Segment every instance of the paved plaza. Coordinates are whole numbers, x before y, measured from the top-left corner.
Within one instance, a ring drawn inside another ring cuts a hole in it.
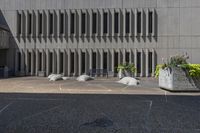
[[[156,86],[157,82],[155,79],[141,79],[141,85],[136,87],[135,86],[129,87],[120,84],[116,84],[117,79],[109,79],[107,80],[99,78],[93,81],[85,82],[78,82],[74,80],[66,81],[49,82],[46,78],[26,77],[21,78],[1,79],[0,82],[0,133],[200,133],[200,100],[199,93],[171,93],[160,89]]]
[[[108,78],[108,79],[104,77],[100,78],[95,78],[95,80],[93,80],[85,82],[79,82],[74,78],[64,81],[62,80],[53,82],[53,81],[49,82],[47,78],[41,77],[16,77],[18,78],[1,79],[0,82],[0,92],[5,93],[52,93],[61,94],[59,93],[66,94],[141,94],[146,95],[144,94],[150,95],[148,94],[159,95],[199,95],[200,93],[173,93],[163,90],[158,87],[158,83],[157,79],[153,78],[139,78],[140,82],[140,85],[136,86],[127,86],[116,82],[120,79],[116,78]]]

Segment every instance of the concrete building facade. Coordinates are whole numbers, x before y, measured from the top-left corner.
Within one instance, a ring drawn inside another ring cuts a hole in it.
[[[116,68],[119,64],[127,62],[134,63],[137,69],[135,76],[153,76],[156,65],[162,63],[162,58],[166,58],[172,55],[181,54],[187,52],[190,58],[188,62],[195,63],[200,63],[200,19],[199,15],[200,9],[200,4],[199,0],[0,0],[0,7],[1,11],[0,20],[0,24],[5,27],[10,31],[9,38],[9,47],[5,48],[3,53],[7,58],[4,64],[17,75],[27,75],[46,76],[52,73],[63,73],[67,76],[77,76],[88,72],[92,69],[105,69],[109,71],[109,75],[113,76],[116,75]]]

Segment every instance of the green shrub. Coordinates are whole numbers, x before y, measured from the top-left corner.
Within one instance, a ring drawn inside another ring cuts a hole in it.
[[[184,64],[179,66],[181,67],[181,68],[189,72],[189,76],[194,77],[200,77],[200,64]]]
[[[122,72],[128,71],[126,72],[133,73],[136,71],[135,65],[131,63],[132,64],[126,63],[122,64],[120,64],[117,68],[118,73],[119,72],[121,68]]]
[[[159,76],[159,71],[162,67],[163,68],[164,65],[160,64],[156,66],[155,75],[156,78],[160,77]]]
[[[200,64],[182,64],[177,66],[183,69],[183,70],[188,71],[189,76],[191,77],[195,77],[200,78]],[[160,68],[164,69],[166,66],[162,64],[158,65],[156,67],[155,73],[155,77],[158,78],[159,76],[159,72]]]

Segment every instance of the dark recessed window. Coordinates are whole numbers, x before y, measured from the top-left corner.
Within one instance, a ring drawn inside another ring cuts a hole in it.
[[[115,13],[114,14],[114,33],[119,33],[119,13],[117,12]]]
[[[82,73],[85,73],[85,67],[86,69],[85,64],[86,66],[85,57],[85,53],[84,52],[80,54],[82,54],[81,62],[82,66],[81,70],[82,68]]]
[[[75,68],[74,70],[75,57],[75,53],[73,51],[71,54],[71,72],[73,75]]]
[[[96,59],[97,55],[96,52],[93,52],[92,55],[92,68],[95,69],[96,69]]]
[[[152,62],[153,56],[152,52],[149,52],[148,59],[149,71],[149,73],[152,73]]]
[[[149,27],[148,25],[149,29],[149,30],[150,35],[153,31],[153,12],[151,10],[149,13]]]
[[[64,64],[63,59],[64,61],[64,53],[62,51],[60,54],[60,73],[63,73]]]
[[[30,74],[31,70],[31,52],[28,52],[28,71]]]
[[[29,16],[29,29],[28,32],[29,30],[28,34],[31,34],[32,32],[32,14],[29,13],[28,18]]]
[[[21,32],[21,28],[22,16],[19,12],[18,15],[18,27],[17,25],[18,29],[18,34],[19,34],[23,33]]]
[[[104,34],[108,33],[108,13],[106,11],[103,15],[103,32]]]
[[[137,52],[137,73],[141,73],[141,52]]]
[[[127,34],[130,33],[130,12],[126,12],[126,23],[125,21],[126,25],[126,32]]]
[[[49,33],[50,35],[53,34],[53,13],[50,13],[49,20]]]
[[[70,24],[71,28],[70,27],[71,34],[74,34],[75,32],[75,13],[71,13],[71,24],[70,22],[71,26]]]
[[[130,61],[130,53],[128,52],[126,52],[126,58],[125,56],[126,63],[129,63]]]
[[[21,54],[22,53],[18,52],[18,71],[21,71]]]
[[[39,52],[39,71],[43,70],[42,69],[42,54],[43,53]]]
[[[81,25],[81,33],[84,34],[86,33],[86,13],[82,13],[81,20],[82,20]]]
[[[39,23],[38,21],[39,26],[38,29],[39,27],[38,31],[39,29],[39,34],[42,34],[43,23],[42,14],[43,13],[39,13]]]
[[[97,13],[93,13],[92,16],[92,33],[95,34],[97,33]]]
[[[103,55],[103,69],[107,69],[107,62],[108,64],[107,59],[108,57],[107,54],[108,56],[107,52],[104,52]]]
[[[64,34],[64,13],[60,13],[60,34]]]
[[[137,33],[141,33],[141,12],[137,12]]]

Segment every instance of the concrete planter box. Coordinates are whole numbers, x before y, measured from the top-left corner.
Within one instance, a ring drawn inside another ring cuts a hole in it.
[[[200,91],[200,79],[189,77],[186,71],[185,71],[180,68],[175,68],[177,67],[173,68],[160,69],[159,78],[159,87],[167,90],[174,91]]]

